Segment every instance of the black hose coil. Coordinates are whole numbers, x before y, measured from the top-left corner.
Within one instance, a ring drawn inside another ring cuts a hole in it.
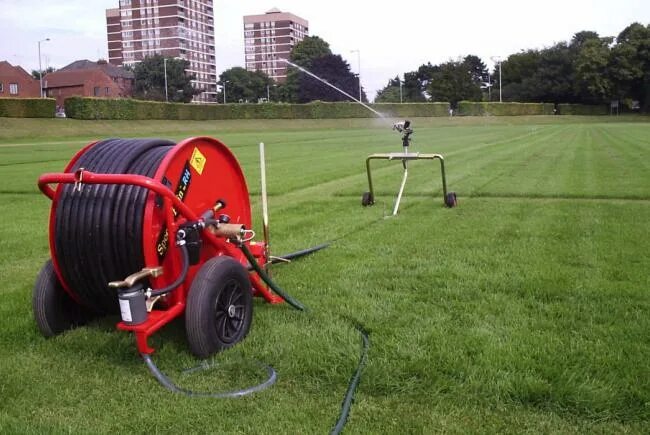
[[[119,312],[116,291],[108,288],[107,282],[121,280],[144,267],[144,256],[142,243],[144,212],[148,190],[141,187],[129,185],[82,185],[79,192],[72,184],[63,185],[56,210],[54,244],[54,253],[64,280],[85,306],[100,314]],[[153,177],[164,157],[175,144],[169,141],[158,139],[109,139],[95,144],[83,153],[71,168],[70,173],[82,168],[96,173],[115,174],[134,174]]]

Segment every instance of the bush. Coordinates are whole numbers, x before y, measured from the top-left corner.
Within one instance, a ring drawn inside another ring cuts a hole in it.
[[[357,103],[347,102],[322,102],[318,101],[306,104],[265,103],[261,104],[217,104],[209,105],[170,103],[124,99],[115,99],[72,97],[65,100],[66,115],[71,118],[82,119],[128,119],[135,120],[158,119],[189,120],[261,119],[312,119],[335,118],[370,118],[374,117],[371,111]],[[369,106],[388,117],[421,117],[448,116],[449,103],[422,103],[394,104],[386,103]]]
[[[55,117],[56,103],[55,99],[47,98],[0,98],[0,117],[34,118],[51,118]]]
[[[504,103],[494,102],[478,102],[462,101],[458,103],[457,114],[460,116],[513,116],[536,115],[553,115],[554,104],[550,103],[530,103],[508,102]]]
[[[592,105],[570,104],[558,104],[558,113],[561,115],[583,115],[587,116],[602,115],[609,115],[609,105]]]

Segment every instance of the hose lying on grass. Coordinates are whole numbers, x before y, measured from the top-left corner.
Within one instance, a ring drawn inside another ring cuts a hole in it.
[[[257,364],[266,369],[268,377],[265,381],[258,385],[228,392],[197,392],[179,387],[156,366],[150,355],[144,354],[141,355],[150,371],[160,384],[170,391],[192,397],[225,398],[233,398],[240,397],[263,390],[274,384],[278,378],[274,369],[270,366],[257,362]],[[351,318],[341,317],[350,324],[361,334],[362,344],[359,361],[356,369],[348,384],[347,390],[341,405],[341,409],[336,424],[331,430],[331,434],[338,434],[343,430],[348,418],[354,398],[355,391],[360,381],[362,371],[366,364],[368,350],[370,343],[368,334],[364,327],[357,321]],[[307,311],[306,307],[300,302],[292,297],[270,278],[260,266],[245,244],[239,242],[238,247],[242,250],[252,268],[269,287],[295,309],[301,311]],[[328,246],[330,244],[324,244],[279,257],[283,259],[291,259],[306,255]],[[206,368],[204,365],[189,370],[194,371]]]

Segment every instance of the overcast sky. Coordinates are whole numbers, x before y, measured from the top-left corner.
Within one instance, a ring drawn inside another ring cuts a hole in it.
[[[583,30],[593,30],[604,36],[615,36],[633,21],[650,24],[650,0],[557,0],[535,1],[518,0],[450,1],[416,0],[403,2],[338,0],[318,1],[292,0],[214,0],[217,72],[244,64],[243,15],[264,13],[273,7],[295,14],[309,21],[310,34],[321,37],[330,44],[332,51],[346,58],[355,74],[359,68],[356,50],[360,51],[361,76],[364,88],[371,99],[392,78],[428,62],[435,64],[470,54],[478,55],[488,66],[492,66],[491,56],[507,56],[525,49],[546,47],[571,38],[574,33]],[[48,37],[52,40],[41,44],[43,68],[49,65],[58,68],[80,59],[107,58],[105,8],[117,7],[119,0],[26,0],[20,1],[0,0],[0,59],[23,66],[27,71],[38,68],[38,41]]]

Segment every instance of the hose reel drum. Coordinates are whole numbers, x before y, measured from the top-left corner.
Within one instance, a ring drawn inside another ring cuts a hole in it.
[[[41,270],[34,289],[33,307],[37,325],[44,335],[51,336],[101,315],[121,313],[122,320],[116,327],[135,334],[138,350],[143,354],[153,353],[146,340],[156,331],[184,313],[189,346],[194,354],[205,357],[223,348],[231,346],[246,336],[252,320],[252,295],[261,296],[273,304],[282,300],[268,290],[257,273],[248,273],[249,257],[263,265],[267,263],[265,242],[252,242],[250,201],[246,182],[236,158],[224,144],[213,138],[197,137],[177,143],[156,139],[111,139],[89,144],[75,155],[62,173],[45,174],[39,178],[39,187],[52,201],[49,229],[51,259]]]

